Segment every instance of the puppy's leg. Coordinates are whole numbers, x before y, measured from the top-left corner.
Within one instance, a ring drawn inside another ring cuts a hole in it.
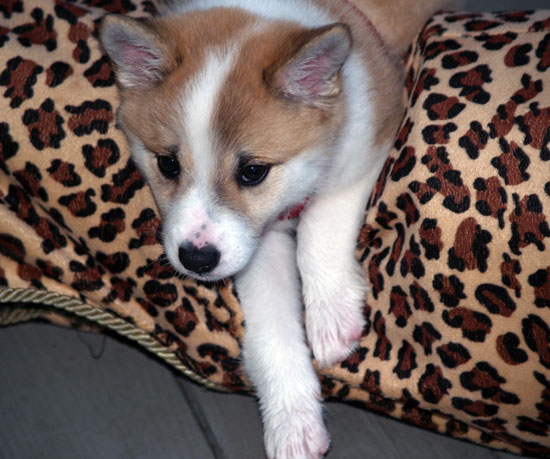
[[[257,392],[264,425],[264,440],[268,458],[321,458],[328,448],[329,438],[322,419],[320,384],[313,367],[310,352],[306,344],[302,321],[302,308],[300,286],[295,259],[295,239],[288,230],[270,230],[262,239],[260,247],[245,271],[238,276],[236,283],[246,323],[243,351],[245,369]]]
[[[344,359],[350,354],[360,337],[365,323],[363,314],[365,293],[367,288],[362,271],[354,256],[358,231],[369,191],[372,186],[372,179],[364,179],[346,188],[332,189],[330,193],[317,195],[312,199],[301,218],[298,228],[297,262],[302,278],[304,299],[306,311],[306,329],[309,342],[316,360],[322,366],[330,366]]]

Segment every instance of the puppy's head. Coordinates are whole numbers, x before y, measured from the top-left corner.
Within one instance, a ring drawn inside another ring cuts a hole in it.
[[[334,142],[345,118],[345,99],[341,94],[340,73],[352,46],[348,26],[336,24],[316,29],[306,29],[292,23],[264,21],[255,16],[237,10],[221,9],[144,21],[109,15],[103,21],[100,35],[102,44],[114,64],[121,97],[119,121],[128,139],[134,160],[149,182],[163,219],[165,251],[171,263],[181,272],[203,280],[216,280],[235,274],[247,264],[263,232],[287,208],[301,202],[321,184]]]

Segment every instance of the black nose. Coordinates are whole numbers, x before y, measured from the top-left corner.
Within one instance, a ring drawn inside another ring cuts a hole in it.
[[[204,274],[213,270],[218,264],[220,257],[220,253],[216,247],[212,245],[207,245],[199,249],[191,243],[187,242],[179,248],[178,256],[183,266],[190,271],[199,274]]]

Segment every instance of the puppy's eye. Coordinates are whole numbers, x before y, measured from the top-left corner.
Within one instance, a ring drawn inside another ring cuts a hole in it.
[[[175,157],[166,155],[158,155],[157,160],[159,169],[164,176],[169,179],[173,179],[177,178],[180,172],[180,166],[178,161]]]
[[[270,165],[256,164],[243,164],[239,167],[237,177],[237,181],[240,186],[255,186],[260,184],[267,176],[270,169]]]

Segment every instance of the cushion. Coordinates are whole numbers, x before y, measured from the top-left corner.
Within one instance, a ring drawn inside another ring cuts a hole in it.
[[[319,371],[325,398],[346,401],[439,432],[491,446],[541,457],[550,456],[550,257],[545,250],[550,241],[550,130],[550,109],[542,93],[550,79],[550,11],[495,14],[438,14],[427,24],[408,53],[404,98],[407,107],[393,148],[368,203],[356,253],[371,287],[364,312],[368,320],[358,350],[341,364]],[[239,358],[244,321],[231,280],[213,285],[178,276],[168,264],[161,245],[161,222],[150,191],[130,158],[125,139],[116,124],[117,92],[112,71],[96,40],[98,21],[105,12],[144,16],[154,14],[154,2],[131,0],[29,0],[5,2],[0,7],[0,322],[6,324],[37,317],[72,326],[84,319],[88,325],[111,329],[141,345],[198,382],[219,390],[250,392]]]

